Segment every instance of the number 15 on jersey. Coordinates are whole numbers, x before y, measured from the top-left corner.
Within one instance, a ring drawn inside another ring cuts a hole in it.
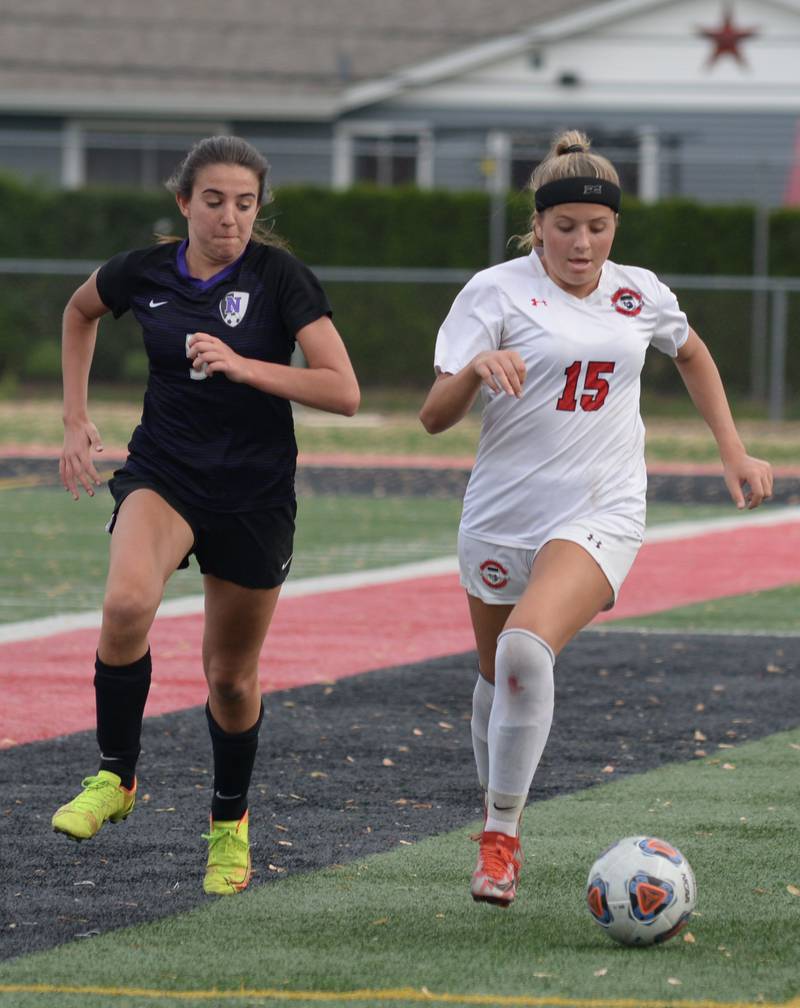
[[[591,361],[587,363],[580,396],[578,396],[578,384],[583,368],[583,361],[574,361],[565,371],[566,380],[563,391],[556,403],[556,410],[573,412],[580,406],[581,410],[588,412],[599,410],[604,404],[609,392],[609,381],[603,376],[612,374],[615,368],[615,362],[605,361]]]

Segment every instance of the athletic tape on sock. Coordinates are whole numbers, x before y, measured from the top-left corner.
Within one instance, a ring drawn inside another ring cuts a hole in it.
[[[540,638],[528,630],[512,629],[499,634],[495,663],[495,692],[489,724],[489,789],[507,795],[516,795],[525,800],[548,738],[553,716],[554,698],[554,656],[551,648]]]
[[[490,683],[479,673],[473,693],[473,698],[471,722],[471,732],[473,748],[480,787],[484,790],[488,787],[489,771],[488,729],[495,689],[494,685]]]

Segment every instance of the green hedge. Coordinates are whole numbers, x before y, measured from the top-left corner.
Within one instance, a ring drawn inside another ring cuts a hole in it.
[[[317,187],[285,187],[265,212],[296,255],[311,265],[451,267],[474,271],[487,265],[491,206],[486,193],[357,188],[341,193]],[[0,258],[77,258],[99,263],[121,249],[149,245],[156,229],[183,234],[183,222],[170,195],[99,189],[72,192],[37,189],[10,178],[0,178]],[[331,284],[327,285],[339,326],[364,385],[427,385],[432,373],[432,350],[436,331],[458,288],[451,284]],[[749,206],[709,207],[686,201],[667,201],[648,207],[628,198],[624,207],[613,253],[615,261],[645,266],[663,274],[748,274],[752,272],[754,212]],[[58,376],[60,318],[64,303],[81,278],[0,275],[0,382],[8,389],[17,380],[55,380]],[[749,295],[677,290],[691,320],[710,345],[731,390],[746,394],[750,387],[749,362],[751,299]],[[139,380],[144,367],[140,336],[130,317],[102,322],[92,377],[106,381]],[[770,216],[770,262],[775,275],[795,275],[800,258],[800,211],[779,209]],[[530,210],[527,198],[515,193],[507,204],[507,234],[523,234],[528,230]],[[646,371],[650,387],[667,392],[676,388],[675,368],[655,354]],[[800,355],[790,343],[789,376],[792,387],[800,389]],[[798,297],[790,300],[790,320],[798,318]],[[512,241],[505,252],[509,258],[520,253]]]

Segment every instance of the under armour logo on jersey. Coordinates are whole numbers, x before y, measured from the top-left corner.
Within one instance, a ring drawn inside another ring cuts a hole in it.
[[[542,299],[531,298],[531,303],[535,308],[539,305],[547,305],[547,300]]]
[[[219,308],[221,316],[226,325],[233,327],[237,326],[243,319],[247,309],[249,301],[249,292],[231,291],[224,295],[219,304]]]

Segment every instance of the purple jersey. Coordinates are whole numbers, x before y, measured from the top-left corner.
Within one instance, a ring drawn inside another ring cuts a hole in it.
[[[331,312],[327,298],[314,274],[287,251],[251,242],[240,258],[206,281],[191,277],[185,265],[185,242],[161,244],[116,255],[97,271],[97,289],[103,302],[117,318],[130,309],[141,326],[150,366],[142,416],[130,440],[126,471],[158,480],[184,500],[213,511],[240,512],[278,505],[293,499],[297,450],[290,402],[217,374],[204,381],[192,380],[186,353],[186,335],[202,331],[221,339],[244,357],[289,365],[298,330]]]

